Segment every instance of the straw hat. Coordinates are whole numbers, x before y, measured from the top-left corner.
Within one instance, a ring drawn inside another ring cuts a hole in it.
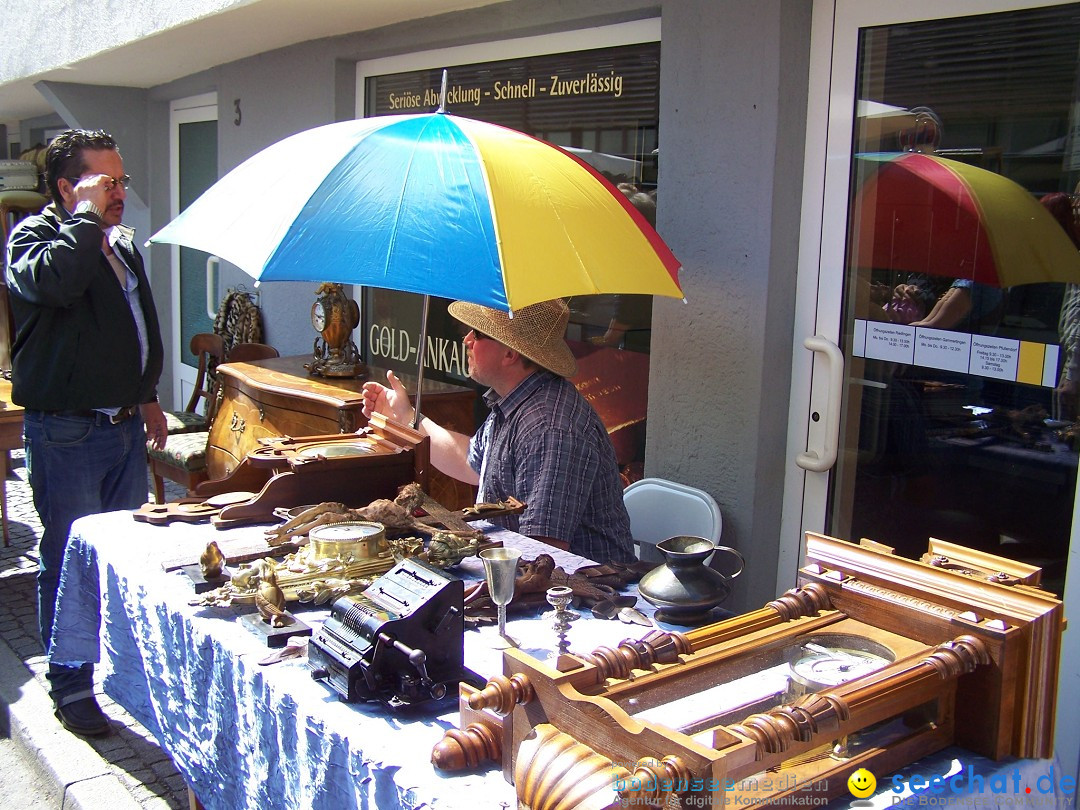
[[[564,339],[569,317],[569,309],[564,301],[556,299],[533,304],[515,311],[512,318],[505,312],[462,301],[453,302],[448,308],[450,315],[466,325],[500,342],[541,366],[563,377],[570,378],[577,372],[577,363]]]

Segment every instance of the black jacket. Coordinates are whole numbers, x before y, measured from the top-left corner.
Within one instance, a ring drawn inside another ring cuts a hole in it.
[[[90,214],[67,215],[53,205],[43,211],[20,222],[9,237],[6,278],[16,329],[12,360],[13,402],[26,408],[45,411],[121,407],[153,401],[163,365],[163,349],[158,318],[141,256],[127,237],[119,240],[114,247],[138,277],[138,293],[147,328],[148,354],[146,370],[142,371],[137,329],[130,307],[112,269],[101,248],[103,234],[96,217]]]

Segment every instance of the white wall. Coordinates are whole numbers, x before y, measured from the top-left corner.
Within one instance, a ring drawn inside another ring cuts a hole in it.
[[[748,562],[726,607],[738,612],[756,608],[774,596],[782,496],[806,102],[811,4],[800,0],[727,0],[721,3],[665,3],[663,17],[658,228],[682,263],[687,305],[664,299],[655,301],[646,458],[646,473],[702,487],[717,499],[724,517],[723,544],[738,547]]]
[[[0,85],[18,78],[40,74],[145,38],[155,33],[228,10],[249,5],[252,0],[186,0],[180,4],[172,0],[103,0],[93,3],[51,3],[47,23],[41,23],[42,3],[38,0],[4,0],[4,33],[0,38]]]

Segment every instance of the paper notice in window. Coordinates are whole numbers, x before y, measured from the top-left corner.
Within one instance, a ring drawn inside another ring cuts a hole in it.
[[[949,372],[974,375],[1012,382],[1053,387],[1057,384],[1061,350],[1059,345],[921,327],[915,327],[856,319],[852,332],[850,350],[853,356],[919,366]]]
[[[969,370],[970,374],[997,379],[1012,381],[1016,380],[1020,345],[1018,340],[973,335]]]
[[[916,333],[914,363],[919,366],[967,374],[972,337],[970,334],[919,327]]]
[[[869,358],[907,364],[913,363],[914,341],[915,328],[909,326],[867,321],[865,337],[865,356]]]

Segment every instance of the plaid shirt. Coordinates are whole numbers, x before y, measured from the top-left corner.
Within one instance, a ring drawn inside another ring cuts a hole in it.
[[[491,389],[484,396],[492,412],[470,442],[469,465],[480,474],[480,501],[496,501],[512,495],[527,504],[523,514],[493,518],[493,522],[528,536],[568,540],[571,552],[598,562],[634,560],[629,518],[622,500],[622,487],[612,443],[597,414],[569,381],[543,369],[527,378],[501,400]]]

